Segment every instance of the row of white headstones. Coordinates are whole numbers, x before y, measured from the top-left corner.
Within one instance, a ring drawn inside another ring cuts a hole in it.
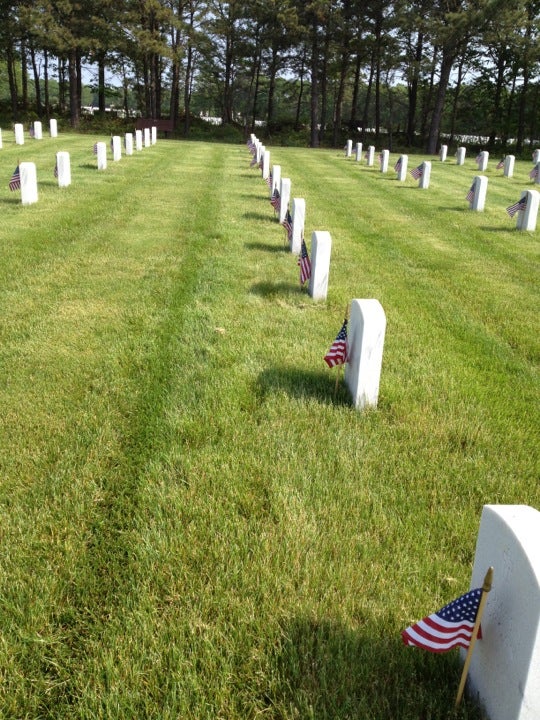
[[[355,408],[360,409],[377,406],[386,326],[386,317],[383,307],[377,299],[355,298],[350,303],[347,333],[347,361],[345,365],[345,382],[350,391]],[[299,256],[305,227],[306,207],[305,198],[291,198],[291,179],[282,176],[281,166],[273,164],[271,174],[272,182],[269,188],[270,199],[278,190],[280,198],[279,222],[283,224],[290,203],[291,207],[292,229],[290,237],[290,251]],[[325,230],[314,230],[311,237],[311,275],[309,279],[308,294],[315,300],[326,300],[329,280],[332,240],[330,232]],[[254,161],[261,169],[263,180],[270,178],[270,152],[252,133],[250,143],[255,149]]]
[[[35,162],[19,162],[19,168],[21,199],[22,205],[28,205],[38,202],[38,189],[37,172]],[[142,130],[137,130],[133,133],[126,133],[124,139],[125,156],[133,155],[134,149],[138,151],[157,143],[157,128],[153,126]],[[71,185],[71,162],[70,153],[66,151],[58,151],[56,155],[56,174],[59,188]],[[107,143],[98,141],[93,148],[97,158],[97,170],[105,170],[107,166]],[[120,136],[116,135],[111,137],[112,158],[115,163],[122,159],[122,140]],[[14,127],[16,145],[24,145],[24,126],[18,122]],[[43,140],[42,123],[36,120],[33,124],[33,140]],[[56,119],[50,119],[50,138],[58,137],[57,123]],[[2,132],[0,128],[0,150],[2,147]]]
[[[470,588],[481,587],[487,567],[494,567],[494,580],[482,619],[482,641],[476,645],[469,671],[469,690],[486,712],[490,720],[538,720],[540,716],[540,511],[527,505],[485,505],[482,512]],[[357,408],[376,405],[386,324],[385,314],[379,302],[373,299],[354,299],[351,304],[349,328],[349,354],[345,376]],[[314,231],[312,235],[312,275],[308,291],[314,299],[326,298],[330,261],[331,237],[327,231]],[[296,254],[300,253],[305,221],[305,201],[301,198],[292,198],[292,235],[289,248]],[[280,223],[284,220],[290,198],[291,183],[289,178],[281,178],[281,167],[273,164],[270,198],[277,187],[280,194]],[[270,153],[252,134],[251,141],[256,146],[256,161],[261,163],[263,179],[268,179],[270,172]]]
[[[535,231],[539,209],[540,195],[536,190],[526,189],[521,192],[518,208],[516,212],[516,228],[521,231]],[[473,178],[472,186],[467,194],[470,210],[482,212],[485,208],[488,184],[488,176],[478,175]],[[430,184],[432,165],[431,161],[423,161],[416,169],[419,189],[428,189]],[[356,161],[360,162],[364,156],[368,167],[375,166],[375,146],[369,145],[363,157],[363,143],[356,143],[355,153]],[[397,180],[402,182],[407,178],[408,162],[408,154],[401,154],[395,165]],[[515,155],[506,155],[503,162],[503,176],[510,178],[514,175]],[[540,149],[536,149],[533,153],[532,161],[533,165],[534,184],[540,184]],[[482,151],[475,157],[479,172],[485,172],[488,166],[489,158],[489,151]],[[383,149],[379,155],[379,165],[381,173],[387,173],[389,169],[389,150]],[[456,164],[461,165],[465,164],[466,152],[466,147],[458,147],[456,154]],[[353,156],[353,140],[348,140],[345,146],[345,157],[349,158]],[[444,163],[447,159],[448,149],[447,145],[442,145],[439,154],[439,160]]]

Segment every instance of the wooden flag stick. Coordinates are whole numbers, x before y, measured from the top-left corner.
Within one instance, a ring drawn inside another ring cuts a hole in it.
[[[461,701],[463,694],[474,647],[475,645],[484,609],[487,599],[487,595],[490,591],[492,586],[493,572],[493,567],[490,567],[486,573],[482,589],[482,593],[474,626],[464,665],[456,699],[455,706],[457,708]]]

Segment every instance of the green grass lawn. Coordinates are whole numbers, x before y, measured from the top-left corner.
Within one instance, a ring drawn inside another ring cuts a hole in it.
[[[292,197],[305,197],[307,246],[313,230],[329,230],[333,240],[328,301],[316,304],[299,286],[297,266],[268,200],[268,190],[244,146],[164,141],[97,171],[92,138],[68,135],[15,145],[5,129],[1,168],[0,359],[0,624],[0,718],[228,720],[427,720],[482,717],[472,701],[452,709],[461,671],[456,651],[440,656],[403,646],[399,631],[468,590],[482,505],[490,503],[539,505],[539,233],[519,233],[505,211],[528,186],[530,165],[518,162],[510,180],[490,162],[487,206],[484,213],[469,212],[465,196],[477,169],[472,157],[463,166],[433,161],[430,190],[421,191],[411,177],[403,184],[336,151],[270,147],[272,159],[292,181]],[[378,409],[358,413],[323,361],[351,298],[378,298],[387,314],[387,328]],[[40,202],[24,208],[6,185],[18,160],[36,162]],[[72,186],[59,190],[52,173],[57,150],[71,152]]]

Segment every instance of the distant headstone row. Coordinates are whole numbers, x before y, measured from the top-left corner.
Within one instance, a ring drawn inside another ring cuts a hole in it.
[[[355,408],[360,409],[377,405],[386,325],[385,312],[377,299],[353,299],[341,329],[324,358],[329,367],[345,365],[345,382],[351,394]],[[263,178],[268,186],[270,201],[280,223],[285,228],[290,251],[298,256],[298,264],[300,271],[300,284],[308,283],[308,294],[315,300],[325,300],[328,292],[332,243],[331,234],[325,230],[314,230],[311,237],[311,259],[308,253],[304,237],[306,206],[304,198],[292,198],[292,215],[289,209],[291,194],[291,179],[282,176],[282,169],[280,165],[270,163],[270,153],[253,133],[247,143],[252,155],[251,167],[259,167]],[[352,155],[352,142],[348,141],[345,151],[347,156]],[[361,156],[362,146],[357,144],[357,159]],[[374,156],[374,147],[369,149],[371,163]],[[383,160],[387,165],[389,154],[387,150]]]

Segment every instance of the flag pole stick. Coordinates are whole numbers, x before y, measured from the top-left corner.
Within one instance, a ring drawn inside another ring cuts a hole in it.
[[[484,609],[487,599],[487,595],[490,591],[492,586],[493,572],[493,567],[490,567],[485,576],[482,588],[482,593],[474,626],[463,669],[459,687],[456,698],[455,707],[457,708],[461,701],[463,694],[474,647],[476,642],[477,637]]]

